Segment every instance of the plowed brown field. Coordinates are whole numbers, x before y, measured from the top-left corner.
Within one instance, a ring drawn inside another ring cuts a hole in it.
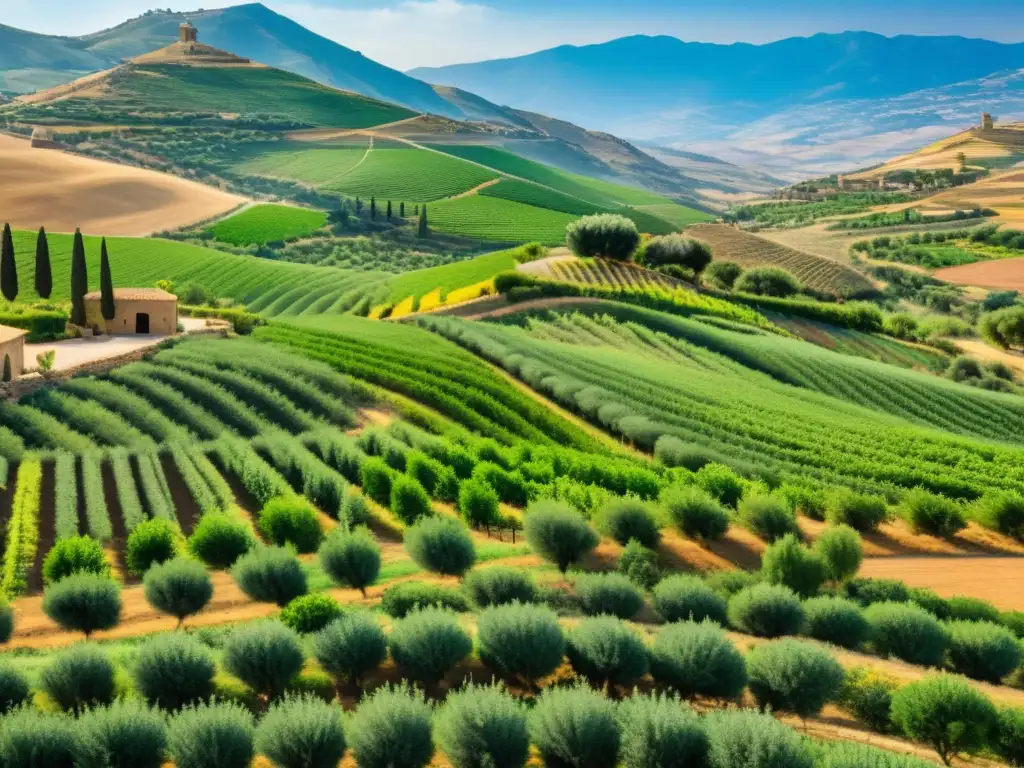
[[[937,279],[960,285],[970,285],[1003,290],[1013,289],[1024,292],[1024,257],[986,261],[938,270],[934,275]]]

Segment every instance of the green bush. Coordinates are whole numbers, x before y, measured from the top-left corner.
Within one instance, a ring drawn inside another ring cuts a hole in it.
[[[801,285],[791,273],[779,267],[754,267],[745,271],[737,279],[734,285],[734,290],[738,292],[761,296],[785,298],[793,296],[801,290]]]
[[[855,576],[863,559],[863,549],[860,536],[854,528],[844,525],[826,527],[814,544],[813,550],[824,565],[826,579],[831,582],[838,583],[847,581]]]
[[[289,545],[304,554],[316,551],[323,538],[323,531],[316,511],[304,498],[291,496],[287,497],[279,496],[270,499],[263,507],[259,514],[259,529],[265,540],[276,546],[282,547]]]
[[[738,698],[747,685],[747,674],[744,659],[722,629],[708,620],[701,623],[679,622],[660,628],[650,650],[650,671],[656,682],[670,687],[686,698],[691,698],[697,695],[729,700]]]
[[[746,494],[739,502],[737,520],[745,527],[759,537],[769,542],[774,542],[788,535],[799,537],[800,534],[795,515],[783,499],[776,496],[757,492]]]
[[[867,607],[864,615],[870,627],[870,643],[878,654],[898,658],[909,663],[936,667],[942,663],[948,644],[948,634],[934,616],[916,605],[897,603],[877,603]]]
[[[996,491],[987,493],[975,502],[970,509],[970,516],[984,527],[994,530],[1019,540],[1024,540],[1024,496],[1018,493],[1005,491]]]
[[[649,665],[646,647],[640,637],[621,620],[608,616],[585,619],[569,633],[566,651],[570,663],[577,674],[587,679],[593,686],[604,689],[608,686],[627,686],[645,675]]]
[[[325,540],[318,551],[318,559],[324,571],[334,583],[358,589],[365,596],[367,587],[375,583],[379,576],[381,565],[381,551],[371,532],[365,528],[360,528],[350,531],[339,526]]]
[[[730,518],[728,513],[719,502],[706,491],[694,486],[674,486],[665,490],[661,495],[660,500],[670,520],[685,536],[704,541],[713,541],[722,537],[728,530]]]
[[[436,488],[445,467],[440,462],[417,450],[413,450],[406,453],[406,465],[405,472],[416,481],[432,496],[436,496]]]
[[[724,626],[727,621],[727,600],[716,592],[700,576],[678,574],[667,577],[658,584],[653,591],[653,603],[657,612],[666,622],[691,621],[699,623],[707,619]]]
[[[998,712],[998,718],[994,737],[990,742],[990,746],[998,756],[1012,766],[1024,766],[1024,710],[1016,708],[1001,708]]]
[[[978,330],[984,340],[991,345],[1004,349],[1017,348],[1024,346],[1024,307],[1017,305],[985,314],[979,319]]]
[[[877,603],[885,602],[906,603],[911,602],[911,591],[903,581],[888,579],[854,578],[842,586],[846,595],[865,607]]]
[[[947,623],[945,627],[949,637],[948,656],[952,670],[968,677],[996,684],[1020,666],[1022,659],[1022,648],[1014,634],[1007,628],[993,623],[960,620]]]
[[[937,595],[934,591],[926,588],[911,588],[909,601],[923,608],[940,620],[947,620],[951,618],[952,614],[952,609],[950,605],[950,601]]]
[[[372,518],[372,513],[365,497],[357,489],[350,489],[346,494],[341,506],[339,517],[342,526],[352,530],[368,524]]]
[[[891,704],[894,693],[899,687],[899,683],[895,679],[882,675],[870,668],[855,668],[848,671],[837,702],[859,721],[878,733],[888,733],[892,729],[891,712]]]
[[[411,678],[427,685],[435,684],[468,655],[473,649],[472,639],[459,625],[455,614],[448,610],[430,607],[414,611],[395,623],[388,637],[388,642],[392,658]]]
[[[577,766],[589,768],[616,768],[620,743],[620,731],[613,702],[604,696],[584,686],[547,688],[540,696],[529,718],[529,731],[532,740],[546,766]]]
[[[617,565],[618,571],[641,589],[650,590],[657,584],[661,577],[661,570],[659,566],[657,554],[635,540],[630,540],[624,548]]]
[[[280,619],[286,626],[301,634],[308,634],[318,632],[343,614],[341,606],[335,599],[324,593],[312,593],[295,598],[280,612]]]
[[[751,710],[713,711],[703,720],[709,741],[709,768],[811,768],[815,767],[809,744],[794,731],[771,716]]]
[[[33,709],[26,707],[14,711],[5,717],[0,728],[0,765],[12,768],[69,768],[75,765],[75,720],[66,714],[41,713]]]
[[[566,244],[573,253],[582,258],[592,258],[599,257],[621,261],[630,261],[640,244],[640,235],[634,222],[626,217],[616,214],[598,214],[583,217],[569,224],[566,229]]]
[[[322,668],[336,680],[348,682],[359,689],[367,673],[379,667],[387,657],[387,645],[384,633],[376,619],[369,613],[358,611],[349,613],[332,622],[314,637],[313,654]]]
[[[978,752],[987,745],[997,720],[997,714],[991,701],[962,679],[946,674],[938,674],[907,685],[894,694],[891,713],[893,721],[907,737],[928,745],[936,752],[945,764],[949,765],[954,754]]]
[[[513,603],[489,607],[479,614],[477,632],[477,651],[481,661],[500,675],[519,680],[532,689],[536,681],[554,672],[562,662],[565,652],[565,637],[555,614],[548,607]]]
[[[712,261],[712,249],[708,243],[678,234],[671,234],[663,236],[655,237],[646,242],[644,250],[645,263],[652,268],[668,265],[676,265],[693,272],[697,277]]]
[[[610,615],[625,619],[629,619],[636,615],[643,606],[643,596],[639,589],[626,577],[618,573],[587,573],[579,575],[574,582],[574,589],[580,601],[583,612],[589,616]]]
[[[372,457],[363,461],[360,472],[361,486],[365,494],[374,501],[384,506],[390,505],[392,483],[396,473],[387,464],[384,460],[378,457]]]
[[[469,611],[469,601],[462,592],[454,588],[419,582],[404,582],[387,588],[382,595],[381,608],[388,616],[399,619],[403,618],[415,609],[430,607],[444,608],[458,612]]]
[[[68,631],[82,631],[88,639],[94,631],[110,629],[119,623],[122,604],[119,585],[110,578],[94,573],[80,572],[67,577],[45,588],[42,607],[47,616]]]
[[[728,599],[742,590],[761,582],[761,577],[759,573],[753,573],[742,570],[732,570],[715,572],[705,577],[705,583],[715,591]]]
[[[809,643],[788,638],[755,647],[747,657],[749,687],[761,709],[770,708],[774,711],[791,712],[804,719],[818,714],[827,702],[833,699],[839,692],[844,679],[843,667],[825,650]]]
[[[988,602],[980,599],[961,595],[955,595],[947,601],[949,609],[949,618],[954,620],[1001,623],[1001,615],[998,609]]]
[[[566,504],[554,501],[542,501],[531,504],[526,513],[524,527],[526,537],[531,549],[546,560],[555,564],[562,573],[596,547],[599,541],[598,536],[582,517]]]
[[[743,480],[731,469],[725,465],[713,462],[702,467],[696,472],[695,483],[716,500],[726,506],[736,508],[743,494],[744,488]]]
[[[917,533],[927,533],[938,536],[950,536],[967,526],[963,509],[958,503],[941,495],[933,494],[920,488],[909,490],[898,505],[898,513],[911,527]]]
[[[494,566],[472,570],[465,579],[465,588],[475,607],[482,608],[516,602],[525,604],[537,601],[537,586],[528,572],[517,568],[505,566]]]
[[[808,600],[803,603],[805,618],[804,634],[815,639],[845,648],[855,649],[868,639],[869,627],[860,607],[857,603],[843,598],[828,596],[823,596]]]
[[[802,545],[794,534],[787,534],[769,546],[763,554],[761,572],[768,583],[786,586],[802,597],[810,597],[817,594],[826,577],[826,569],[822,560],[818,555]]]
[[[619,704],[617,715],[621,729],[620,761],[624,768],[702,768],[707,765],[709,743],[699,718],[687,705],[676,698],[665,695],[634,695]]]
[[[862,768],[866,766],[873,768],[932,768],[933,763],[907,755],[899,754],[867,744],[852,742],[821,742],[816,745],[816,757],[815,768]]]
[[[658,544],[661,536],[657,519],[647,503],[635,497],[615,497],[603,505],[596,515],[594,522],[598,531],[624,546],[631,540],[638,540],[643,546],[654,549]]]
[[[166,717],[163,713],[137,701],[122,699],[107,707],[85,710],[77,720],[75,731],[75,768],[160,768],[165,762],[164,754],[167,746],[167,726]]]
[[[108,704],[113,701],[115,694],[115,668],[107,655],[97,647],[89,644],[80,644],[68,648],[55,655],[50,663],[42,670],[39,680],[39,688],[62,709],[78,713],[91,706]]]
[[[0,660],[0,717],[30,700],[31,694],[27,679],[7,660]]]
[[[393,480],[391,486],[389,507],[399,520],[408,525],[412,525],[422,519],[427,518],[433,515],[433,510],[429,496],[424,488],[413,478],[403,475],[398,475]]]
[[[236,628],[223,644],[223,666],[256,692],[270,698],[279,697],[302,668],[304,659],[301,641],[297,633],[278,621],[266,620]]]
[[[385,686],[378,689],[363,701],[348,723],[347,732],[348,740],[357,765],[361,768],[425,768],[434,755],[431,709],[420,694],[406,687]]]
[[[202,564],[194,560],[182,557],[154,565],[148,569],[144,578],[144,591],[146,599],[153,607],[178,619],[179,628],[187,617],[197,614],[209,603],[213,595],[213,586],[211,578]]]
[[[253,758],[253,715],[238,703],[220,702],[211,704],[200,704],[187,707],[171,719],[168,731],[168,750],[176,766],[192,768],[248,768]]]
[[[436,721],[436,735],[441,748],[453,768],[523,768],[529,756],[529,738],[525,705],[498,685],[484,686],[470,685],[457,692],[449,693]]]
[[[482,461],[476,465],[471,478],[484,482],[493,488],[497,493],[500,501],[515,506],[524,506],[527,502],[527,485],[520,472],[507,470],[501,466],[488,461]]]
[[[800,601],[794,592],[786,586],[761,583],[745,589],[739,592],[730,599],[728,610],[729,622],[739,630],[757,636],[770,638],[800,633],[804,622],[804,614]]]
[[[1000,614],[1000,623],[1008,628],[1020,639],[1024,639],[1024,612],[1018,611],[1007,611]]]
[[[285,698],[273,704],[262,718],[255,732],[254,746],[257,752],[266,757],[278,768],[337,768],[346,750],[346,743],[341,720],[342,711],[335,706],[320,699],[307,695]]]
[[[890,516],[884,498],[861,494],[845,488],[840,488],[830,492],[826,498],[826,507],[825,518],[833,525],[846,525],[860,532],[873,531]]]
[[[403,538],[405,550],[416,564],[429,571],[440,574],[461,577],[472,567],[476,560],[476,554],[472,539],[464,524],[452,518],[439,516],[429,516],[421,519],[405,531]]]
[[[825,520],[826,510],[826,494],[820,489],[794,483],[784,483],[775,492],[784,499],[794,512],[819,521]]]
[[[154,518],[140,522],[128,536],[125,551],[125,564],[130,573],[142,577],[152,566],[175,558],[182,547],[182,534],[176,524],[161,518]]]
[[[254,540],[251,531],[245,523],[227,515],[218,513],[208,513],[201,517],[188,541],[189,551],[210,567],[216,569],[227,569],[234,565],[237,560],[254,546]]]
[[[498,493],[487,483],[475,478],[471,478],[462,481],[459,485],[458,496],[458,508],[461,515],[468,524],[476,528],[489,526],[495,524],[500,520],[499,499]]]
[[[189,635],[182,633],[168,633],[154,637],[140,646],[132,672],[136,690],[148,702],[165,710],[178,710],[186,706],[207,701],[213,695],[216,666],[213,656],[207,647]]]
[[[247,553],[238,559],[231,570],[232,576],[244,593],[255,601],[274,603],[282,607],[307,592],[307,582],[305,573],[293,550],[282,548],[261,546]]]
[[[707,268],[704,273],[704,280],[714,287],[724,290],[732,290],[737,279],[742,275],[743,271],[742,267],[734,262],[722,261],[713,261]]]
[[[711,463],[720,456],[717,452],[697,443],[690,443],[672,435],[664,434],[657,439],[654,446],[654,457],[667,467],[682,467],[691,471],[695,472],[707,464]]]
[[[43,584],[52,584],[73,573],[86,572],[106,576],[110,575],[110,567],[101,543],[97,540],[87,536],[75,536],[57,540],[47,554],[43,563]]]

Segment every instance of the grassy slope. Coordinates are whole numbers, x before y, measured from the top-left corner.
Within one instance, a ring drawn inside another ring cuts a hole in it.
[[[284,240],[310,235],[324,226],[327,220],[326,214],[320,211],[288,206],[267,204],[254,206],[217,223],[209,229],[218,240],[240,246]]]
[[[362,160],[366,153],[367,145],[360,147],[272,149],[268,147],[265,153],[248,159],[236,165],[235,169],[241,173],[267,176],[317,185],[328,184],[346,174]],[[288,143],[288,147],[296,146]]]
[[[389,299],[395,301],[403,299],[411,295],[418,298],[440,287],[442,296],[450,291],[485,281],[504,271],[514,269],[517,262],[512,249],[488,254],[464,261],[423,270],[407,273],[392,280],[389,284],[390,291]]]
[[[437,153],[411,148],[387,148],[373,150],[360,166],[327,185],[327,189],[365,198],[375,196],[379,199],[420,203],[458,195],[497,178],[497,174],[474,165]]]
[[[431,227],[446,232],[479,239],[508,243],[521,243],[536,241],[549,245],[560,243],[564,240],[566,226],[578,217],[574,215],[481,195],[475,195],[457,200],[442,201],[430,206],[428,213]]]

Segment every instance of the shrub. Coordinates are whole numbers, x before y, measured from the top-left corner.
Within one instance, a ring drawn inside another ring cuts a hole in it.
[[[623,216],[615,214],[599,214],[581,218],[569,224],[566,229],[566,242],[568,247],[575,255],[585,258],[601,257],[621,261],[627,261],[631,259],[640,244],[640,235],[634,222]]]
[[[642,589],[649,590],[657,584],[661,577],[657,554],[635,540],[630,540],[625,547],[620,557],[617,565],[618,571],[624,575],[633,583]]]
[[[653,592],[653,604],[658,613],[666,622],[688,621],[701,622],[707,619],[724,626],[727,620],[727,601],[698,576],[678,574],[666,578],[657,585]]]
[[[58,714],[44,713],[26,707],[14,711],[5,717],[0,728],[0,765],[16,768],[69,768],[75,764],[75,722],[69,715],[62,713]]]
[[[814,768],[814,762],[808,744],[796,732],[769,715],[750,710],[715,711],[705,717],[704,722],[709,741],[709,768],[799,768]]]
[[[436,496],[436,487],[444,468],[440,462],[417,450],[413,450],[406,453],[406,465],[405,472],[416,481],[432,496]]]
[[[805,620],[804,633],[815,639],[850,649],[856,649],[868,638],[869,626],[859,606],[853,601],[837,597],[823,596],[807,600],[803,605]]]
[[[387,645],[384,633],[372,614],[357,611],[347,614],[333,621],[317,634],[314,640],[313,653],[321,667],[335,679],[347,681],[357,688],[361,687],[365,675],[381,665],[387,657]]]
[[[570,632],[566,648],[569,661],[576,673],[585,678],[595,687],[602,688],[609,686],[625,686],[644,676],[648,670],[648,655],[643,641],[628,627],[621,620],[607,616],[602,616],[584,620]]]
[[[527,540],[532,550],[545,559],[555,564],[563,574],[571,565],[578,561],[597,546],[599,540],[597,535],[581,516],[564,503],[552,501],[542,501],[530,505],[526,513],[524,527]]]
[[[381,608],[390,617],[402,619],[415,609],[429,607],[437,607],[459,612],[470,610],[468,602],[463,592],[453,588],[418,582],[404,582],[390,587],[385,590],[382,597]]]
[[[778,711],[791,712],[804,719],[817,714],[839,691],[844,679],[843,669],[827,651],[807,643],[788,638],[754,648],[746,658],[750,689],[760,707]]]
[[[395,473],[382,458],[372,457],[363,461],[360,472],[361,486],[365,494],[374,501],[384,506],[388,506],[391,501],[391,492],[392,480]]]
[[[699,622],[681,622],[665,626],[658,631],[650,651],[650,664],[651,674],[657,682],[669,686],[685,697],[704,696],[722,699],[736,699],[745,689],[747,682],[746,667],[743,658],[721,628],[709,621]]]
[[[680,266],[691,271],[698,276],[712,261],[712,250],[710,245],[700,240],[690,238],[677,234],[671,234],[653,238],[647,242],[644,251],[646,264],[651,267],[657,267],[671,264]]]
[[[975,502],[971,509],[971,517],[985,527],[999,532],[1019,540],[1024,540],[1024,496],[1015,492],[998,491],[987,493]]]
[[[314,593],[298,597],[291,601],[280,613],[280,619],[286,626],[301,634],[308,634],[318,632],[343,614],[340,604],[333,598],[323,593]]]
[[[182,542],[182,535],[176,524],[161,518],[154,518],[140,522],[128,536],[125,552],[125,562],[129,572],[141,578],[153,565],[162,563],[174,558],[179,552]]]
[[[896,753],[867,744],[852,742],[821,742],[816,745],[816,757],[815,768],[862,768],[866,766],[873,768],[932,768],[933,763],[912,756]]]
[[[430,498],[422,485],[412,478],[404,475],[397,475],[391,485],[389,509],[404,523],[411,526],[422,518],[430,517],[433,513]]]
[[[844,584],[845,594],[865,607],[877,603],[885,602],[906,603],[911,601],[911,590],[901,581],[888,579],[856,578]]]
[[[432,729],[431,710],[420,694],[408,688],[386,686],[378,689],[363,702],[349,721],[347,735],[357,765],[361,768],[424,768],[430,762],[434,752]]]
[[[464,520],[473,527],[485,527],[497,523],[500,519],[500,513],[499,508],[500,500],[497,492],[487,483],[475,478],[464,480],[459,484],[458,497],[458,508]]]
[[[661,537],[658,522],[648,504],[634,497],[618,497],[610,500],[599,511],[595,520],[595,527],[603,534],[613,539],[623,546],[631,540],[638,540],[644,547],[655,548],[658,544]]]
[[[864,615],[870,627],[870,642],[879,655],[896,657],[909,663],[937,667],[943,660],[948,643],[947,633],[935,617],[916,605],[896,603],[876,603],[867,608]]]
[[[477,651],[481,660],[500,675],[521,680],[531,689],[537,680],[554,672],[562,662],[565,651],[565,637],[555,614],[547,607],[514,603],[488,608],[479,614],[477,634]]]
[[[891,704],[893,695],[899,687],[899,683],[895,680],[880,674],[869,668],[855,668],[847,672],[845,680],[837,701],[860,722],[879,733],[888,733],[891,729]]]
[[[728,610],[730,623],[738,629],[747,633],[763,637],[777,637],[785,635],[797,634],[803,626],[804,614],[799,599],[791,589],[782,585],[758,584],[741,591],[730,599]]]
[[[755,492],[743,497],[738,506],[738,519],[741,524],[759,537],[769,542],[774,542],[788,535],[799,537],[799,530],[794,513],[781,498],[767,494]]]
[[[75,573],[49,586],[44,590],[43,609],[47,616],[66,630],[83,632],[88,639],[94,631],[109,629],[119,624],[122,603],[119,585],[110,578],[95,573]]]
[[[851,527],[843,525],[829,527],[823,532],[814,544],[814,552],[824,565],[826,579],[832,582],[844,582],[856,575],[863,559],[863,548],[859,534]]]
[[[115,697],[115,667],[105,653],[93,645],[82,644],[69,647],[56,655],[51,662],[40,674],[39,686],[61,709],[79,712],[91,706],[109,704]]]
[[[240,557],[232,568],[232,576],[244,593],[252,599],[261,602],[273,603],[283,607],[297,597],[307,593],[306,575],[294,552],[288,549],[273,547],[259,547]]]
[[[391,655],[395,662],[414,679],[428,685],[436,684],[443,676],[465,658],[472,650],[472,641],[469,636],[459,625],[455,613],[437,608],[425,608],[412,612],[393,626],[388,638]]]
[[[953,671],[968,677],[996,684],[1020,666],[1022,658],[1022,649],[1015,635],[1007,628],[992,623],[959,620],[947,623],[946,627],[949,637],[948,657]]]
[[[998,713],[998,719],[994,737],[989,744],[995,753],[1009,764],[1015,766],[1024,765],[1024,710],[1013,708],[1001,708]]]
[[[754,267],[744,272],[737,279],[734,285],[734,291],[756,295],[785,298],[795,295],[801,290],[800,284],[792,274],[780,267]]]
[[[133,677],[136,689],[147,702],[166,710],[178,710],[186,706],[208,700],[213,695],[216,666],[212,653],[199,641],[184,633],[168,633],[152,638],[140,646],[133,671]]]
[[[0,660],[0,715],[5,715],[30,700],[31,692],[27,680],[9,661]]]
[[[188,541],[189,550],[209,567],[216,569],[227,569],[234,565],[237,560],[251,549],[255,543],[250,529],[241,521],[224,514],[208,513],[201,517]]]
[[[982,315],[978,324],[978,329],[983,339],[991,345],[1004,349],[1024,346],[1024,307],[1018,306],[1012,306]]]
[[[529,755],[529,739],[525,705],[498,685],[484,686],[470,685],[460,691],[449,694],[436,722],[437,740],[453,768],[523,768]]]
[[[743,271],[742,267],[734,262],[722,261],[713,261],[707,268],[704,273],[704,280],[713,286],[725,290],[732,290],[737,279],[742,275]]]
[[[963,510],[956,502],[942,496],[917,488],[909,491],[905,494],[898,508],[898,512],[916,533],[924,532],[939,536],[950,536],[966,526]]]
[[[258,693],[269,698],[279,696],[303,666],[304,658],[300,639],[296,632],[277,621],[267,620],[236,628],[224,643],[223,662],[226,669]]]
[[[704,579],[706,584],[718,593],[728,598],[749,587],[761,582],[761,577],[759,573],[753,573],[742,570],[732,570],[730,571],[719,571],[711,574]]]
[[[729,513],[708,492],[693,486],[675,486],[667,489],[661,494],[660,500],[673,524],[686,536],[705,541],[713,541],[722,537],[729,528]]]
[[[339,515],[339,519],[346,528],[353,530],[360,526],[366,525],[372,519],[372,513],[365,497],[358,490],[350,489],[343,500]]]
[[[986,601],[968,596],[956,595],[948,600],[949,618],[956,620],[1001,623],[1001,615],[998,609]]]
[[[695,479],[697,485],[717,501],[726,506],[735,508],[743,495],[744,484],[741,478],[731,469],[723,464],[712,462],[702,467],[697,471]]]
[[[996,711],[991,701],[960,678],[945,674],[938,674],[907,685],[894,694],[892,705],[892,719],[904,734],[912,739],[926,744],[934,750],[946,765],[950,765],[953,755],[978,751],[986,745],[996,721]]]
[[[861,494],[845,488],[840,488],[829,493],[826,498],[826,518],[833,526],[846,525],[860,532],[872,531],[888,519],[888,509],[884,499],[879,497]]]
[[[371,532],[365,528],[358,528],[352,531],[339,527],[329,535],[319,549],[318,557],[323,570],[334,583],[358,589],[365,596],[367,587],[375,583],[379,576],[381,565],[381,551]]]
[[[588,768],[614,768],[617,763],[620,741],[620,733],[613,703],[603,695],[583,686],[558,688],[548,688],[542,693],[529,717],[529,730],[532,741],[547,766],[584,766]]]
[[[201,563],[183,557],[154,565],[147,571],[144,580],[145,597],[151,605],[161,611],[177,618],[180,628],[186,618],[199,612],[208,604],[213,595],[213,585],[209,575]]]
[[[302,497],[287,497],[279,496],[271,499],[265,504],[259,514],[259,529],[265,539],[272,544],[281,547],[288,545],[293,547],[300,553],[308,553],[316,551],[323,538],[322,528],[315,509]]]
[[[654,450],[654,457],[667,467],[683,467],[694,472],[717,458],[719,454],[711,449],[696,443],[688,443],[672,435],[664,434],[655,441]]]
[[[406,530],[403,537],[405,549],[415,563],[426,570],[443,575],[462,577],[474,565],[476,558],[475,549],[469,532],[461,522],[448,517],[433,516],[422,519]]]
[[[634,695],[619,705],[617,715],[620,724],[622,737],[620,753],[621,764],[626,768],[701,768],[707,765],[708,740],[699,718],[687,705],[676,698],[663,695]]]
[[[772,584],[780,584],[789,588],[801,596],[810,597],[817,593],[826,577],[824,563],[816,554],[803,546],[793,534],[787,534],[767,548],[762,557],[762,573],[766,581]]]
[[[826,494],[819,489],[792,483],[784,483],[775,492],[786,501],[788,505],[794,512],[819,521],[825,520],[826,508]]]
[[[13,608],[0,596],[0,644],[6,644],[10,639],[13,634],[15,622]]]
[[[176,766],[187,766],[191,768],[248,768],[253,758],[253,718],[250,712],[237,703],[225,702],[219,703],[194,705],[186,708],[171,719],[168,731],[168,750]]]
[[[285,698],[273,704],[260,722],[255,733],[254,745],[257,752],[270,759],[272,763],[280,768],[337,768],[346,750],[346,744],[341,721],[341,711],[335,706],[320,699],[308,695]]]
[[[496,566],[472,570],[465,580],[465,588],[475,606],[480,608],[517,602],[525,604],[535,602],[537,598],[537,589],[534,580],[527,572],[513,567]]]
[[[167,726],[165,714],[139,702],[128,699],[121,699],[108,707],[86,710],[78,719],[76,725],[75,751],[77,768],[160,768],[164,763],[164,755],[167,745]]]
[[[574,582],[574,589],[580,600],[583,612],[589,616],[610,615],[625,619],[633,618],[643,606],[643,596],[639,589],[626,577],[621,574],[613,573],[588,573],[579,575]]]
[[[940,620],[948,620],[952,615],[952,610],[950,601],[937,595],[934,591],[926,588],[912,588],[910,591],[910,599],[909,601],[923,608]]]
[[[106,576],[111,572],[101,542],[85,535],[58,539],[46,555],[42,568],[44,584],[52,584],[73,573],[86,572]]]

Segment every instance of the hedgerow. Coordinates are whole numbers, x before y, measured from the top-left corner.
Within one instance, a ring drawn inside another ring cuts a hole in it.
[[[78,487],[76,467],[77,459],[73,454],[61,450],[57,455],[54,461],[54,524],[55,534],[59,540],[73,538],[79,536],[78,499]]]
[[[996,684],[1020,666],[1022,659],[1022,648],[1015,635],[1007,628],[989,622],[960,620],[949,622],[944,626],[949,636],[948,655],[951,668],[955,672],[973,678]]]
[[[265,451],[275,467],[287,481],[295,492],[300,493],[333,517],[337,518],[348,489],[348,485],[343,477],[325,464],[310,451],[295,437],[282,433],[268,435],[255,443],[259,449]]]
[[[985,527],[1013,537],[1019,540],[1024,540],[1024,496],[1016,492],[998,491],[985,494],[972,505],[969,512],[970,517]]]
[[[923,532],[941,536],[949,536],[966,527],[966,522],[962,508],[954,501],[937,494],[931,493],[923,489],[912,489],[905,494],[898,508],[898,513],[911,527],[916,532]]]

